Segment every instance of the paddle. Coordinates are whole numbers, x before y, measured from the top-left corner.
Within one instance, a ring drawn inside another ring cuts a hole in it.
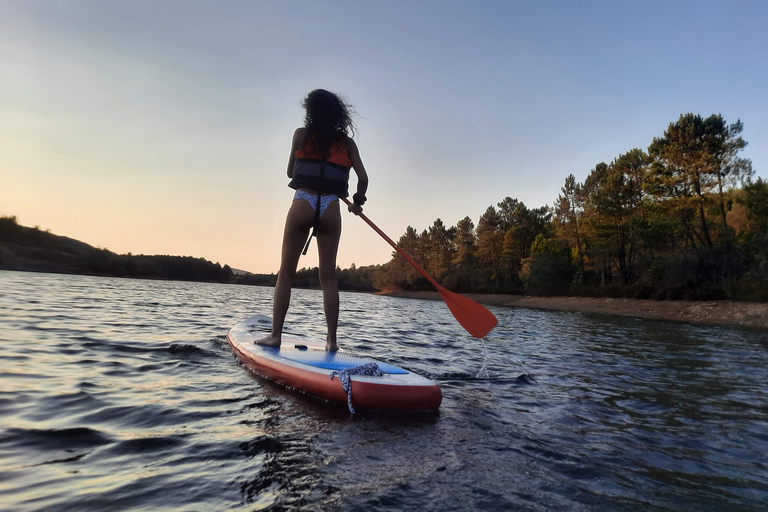
[[[488,309],[474,301],[442,287],[391,239],[363,214],[356,214],[361,218],[371,227],[417,270],[434,285],[456,320],[474,337],[481,338],[488,334],[497,324],[497,319]],[[351,203],[345,198],[341,198],[350,207]]]

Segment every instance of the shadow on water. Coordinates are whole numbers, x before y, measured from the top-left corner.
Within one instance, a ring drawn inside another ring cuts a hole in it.
[[[534,376],[530,374],[522,374],[514,378],[498,376],[492,376],[482,377],[466,373],[455,372],[453,373],[439,374],[430,376],[431,379],[439,382],[454,381],[477,382],[482,382],[489,381],[495,384],[507,384],[528,385],[539,384]]]
[[[250,404],[246,408],[257,407],[265,414],[256,421],[247,421],[255,437],[240,443],[238,447],[243,458],[255,460],[257,470],[239,480],[238,484],[243,504],[253,505],[257,509],[267,507],[271,510],[308,510],[327,509],[344,497],[341,487],[327,484],[324,475],[335,463],[336,458],[326,446],[327,439],[344,430],[387,430],[408,431],[439,423],[440,412],[403,412],[360,410],[355,414],[350,413],[345,404],[331,403],[290,389],[263,377],[240,365],[250,380],[257,383],[264,396],[259,402]]]

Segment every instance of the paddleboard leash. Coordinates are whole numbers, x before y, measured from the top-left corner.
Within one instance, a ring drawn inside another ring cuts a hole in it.
[[[352,402],[351,376],[354,375],[377,376],[384,376],[385,374],[375,362],[371,362],[359,366],[353,367],[338,371],[335,371],[330,374],[331,381],[335,375],[338,377],[343,389],[347,395],[349,411],[353,414],[355,413]]]

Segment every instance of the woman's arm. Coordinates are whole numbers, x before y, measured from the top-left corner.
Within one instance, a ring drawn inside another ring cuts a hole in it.
[[[357,177],[357,191],[354,211],[358,213],[362,211],[362,208],[360,208],[365,201],[365,196],[368,186],[368,176],[362,161],[356,144],[353,139],[349,138],[347,145],[347,153]],[[352,206],[349,211],[353,211]]]

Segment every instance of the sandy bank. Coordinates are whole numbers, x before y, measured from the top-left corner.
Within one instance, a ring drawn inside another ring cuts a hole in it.
[[[648,319],[676,321],[697,324],[750,327],[768,330],[768,303],[754,303],[730,301],[664,301],[612,298],[564,297],[543,297],[483,294],[465,294],[465,296],[485,305],[519,308],[573,311],[614,315]],[[441,300],[438,292],[415,292],[397,291],[382,294],[395,297]]]

